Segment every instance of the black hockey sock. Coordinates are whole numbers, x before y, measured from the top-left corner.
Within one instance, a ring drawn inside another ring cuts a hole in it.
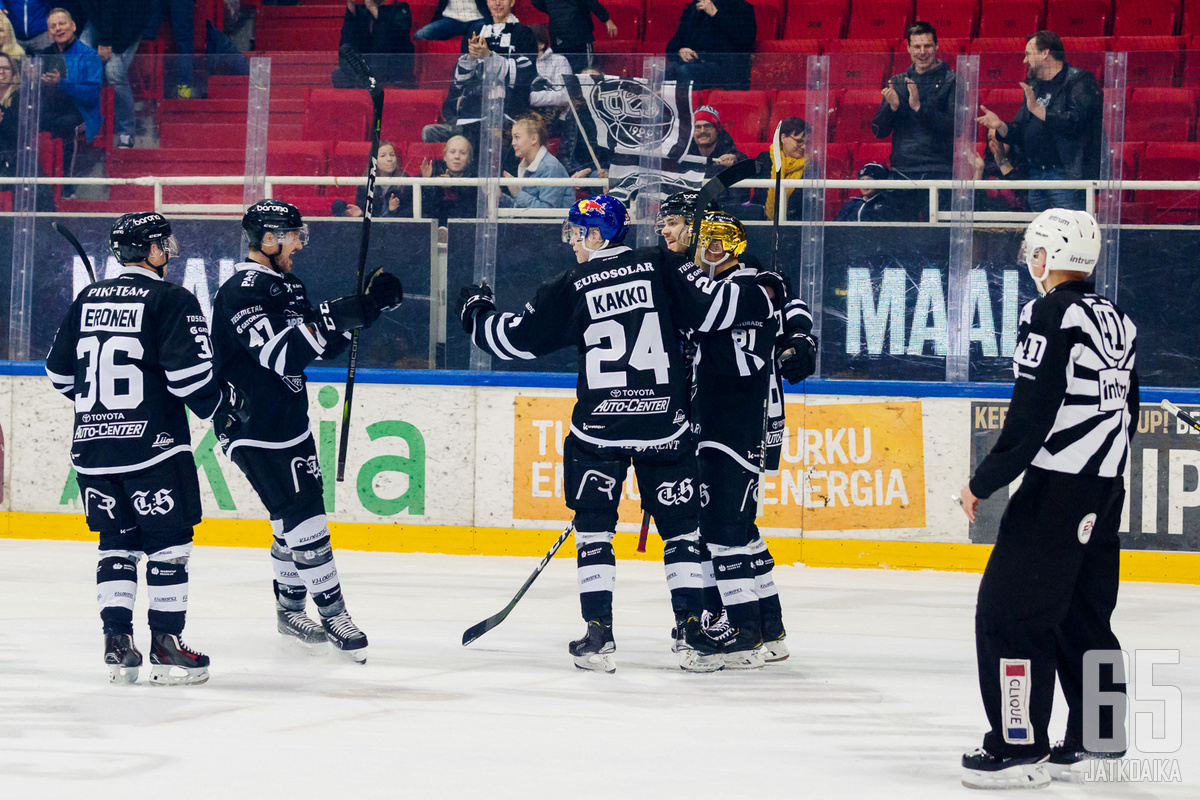
[[[613,593],[615,586],[615,554],[611,541],[612,533],[581,533],[576,531],[577,553],[577,572],[579,585],[581,612],[584,620],[611,619]]]
[[[186,559],[179,561],[156,561],[152,556],[147,565],[147,582],[149,598],[148,620],[151,631],[156,633],[181,634],[185,624],[188,589],[188,570]]]
[[[276,598],[283,607],[290,611],[303,612],[307,593],[292,557],[292,553],[283,538],[281,523],[273,519],[273,525],[279,524],[280,530],[274,537],[271,549],[272,564],[275,575],[274,585]]]
[[[773,577],[774,560],[764,540],[757,537],[751,544],[750,549],[752,556],[751,562],[753,567],[755,579],[755,594],[759,601],[762,618],[766,620],[781,620],[782,614],[780,601]]]
[[[720,590],[722,602],[729,614],[731,625],[740,614],[742,619],[757,618],[758,614],[755,587],[756,583],[748,547],[714,547],[714,564],[717,584]],[[755,606],[753,613],[735,606],[748,606],[752,604]]]
[[[692,616],[699,617],[704,607],[702,562],[704,557],[702,552],[698,531],[666,539],[664,543],[664,563],[667,585],[671,595],[672,607],[677,619]]]
[[[119,556],[104,556],[99,561],[97,569],[97,595],[104,634],[133,634],[132,617],[137,587],[137,568],[135,560]]]

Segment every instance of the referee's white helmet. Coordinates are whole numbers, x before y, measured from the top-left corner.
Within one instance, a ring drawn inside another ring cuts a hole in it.
[[[1020,259],[1025,262],[1040,293],[1045,293],[1043,281],[1034,276],[1032,262],[1034,256],[1039,249],[1045,249],[1047,274],[1051,270],[1071,271],[1091,275],[1098,261],[1101,245],[1101,234],[1097,223],[1093,216],[1085,211],[1054,208],[1042,212],[1027,228],[1024,236]]]

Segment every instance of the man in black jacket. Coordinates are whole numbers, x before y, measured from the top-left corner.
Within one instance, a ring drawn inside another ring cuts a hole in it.
[[[912,62],[905,72],[892,77],[882,91],[882,101],[872,122],[872,132],[877,139],[892,137],[891,168],[897,178],[914,180],[951,178],[954,123],[955,75],[944,61],[937,58],[937,35],[933,25],[918,20],[906,30],[908,49]],[[926,206],[926,192],[903,192],[904,218],[917,220]]]
[[[578,72],[591,66],[593,35],[592,14],[605,24],[608,35],[615,38],[618,34],[617,26],[599,0],[532,0],[533,7],[549,16],[549,36],[552,50],[566,57],[573,71]]]
[[[748,89],[750,81],[750,55],[754,49],[757,34],[754,8],[744,0],[695,0],[684,7],[677,30],[667,46],[668,63],[666,76],[668,80],[691,81],[694,89],[701,90],[711,88]]]
[[[104,63],[105,80],[114,90],[114,130],[119,148],[133,148],[136,129],[134,96],[128,78],[128,70],[140,44],[142,32],[146,27],[151,15],[151,0],[127,0],[121,3],[102,2],[98,0],[90,0],[84,3],[84,9],[88,22],[79,39],[95,49]]]
[[[1022,148],[1029,180],[1086,180],[1099,178],[1102,147],[1101,114],[1102,92],[1094,76],[1088,71],[1065,63],[1065,52],[1061,37],[1050,31],[1040,31],[1027,37],[1024,62],[1027,67],[1027,82],[1021,82],[1026,101],[1011,122],[1005,123],[993,112],[982,106],[978,122],[996,131],[999,139]],[[1030,210],[1039,212],[1054,207],[1084,210],[1085,191],[1072,189],[1030,189],[1028,198]]]

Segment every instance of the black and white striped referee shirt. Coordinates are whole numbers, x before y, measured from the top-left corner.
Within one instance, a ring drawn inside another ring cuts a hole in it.
[[[1005,423],[996,446],[980,465],[970,483],[971,492],[983,499],[1014,480],[1030,465],[1054,472],[1110,478],[1124,475],[1129,462],[1129,444],[1135,428],[1139,407],[1138,380],[1135,368],[1136,326],[1115,304],[1096,294],[1092,282],[1066,281],[1022,309],[1013,366],[1016,383]]]

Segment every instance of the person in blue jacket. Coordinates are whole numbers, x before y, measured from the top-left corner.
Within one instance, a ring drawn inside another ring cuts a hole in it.
[[[64,171],[69,171],[74,161],[76,128],[82,124],[87,142],[93,142],[99,134],[103,121],[100,104],[103,66],[97,51],[77,39],[75,23],[69,12],[56,8],[46,20],[53,44],[40,52],[43,56],[41,129],[64,141]]]
[[[505,170],[504,178],[568,178],[568,174],[560,162],[545,146],[548,139],[546,122],[539,116],[529,115],[517,119],[512,126],[512,146],[514,155],[520,159],[516,177]],[[507,190],[509,196],[501,195],[502,205],[523,208],[569,208],[575,200],[575,192],[571,186],[529,185],[524,186],[508,185]]]

